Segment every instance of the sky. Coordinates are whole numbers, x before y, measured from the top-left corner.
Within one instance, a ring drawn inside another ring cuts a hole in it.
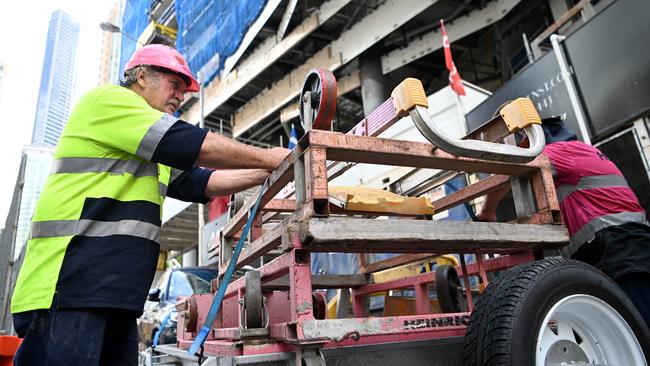
[[[111,9],[116,0],[37,0],[35,1],[5,1],[0,7],[0,62],[8,65],[7,77],[0,91],[0,228],[4,227],[19,169],[22,147],[30,143],[36,107],[49,21],[53,10],[62,9],[71,15],[72,19],[80,24],[76,82],[73,105],[83,93],[97,86],[102,37],[102,32],[98,24],[107,20]]]

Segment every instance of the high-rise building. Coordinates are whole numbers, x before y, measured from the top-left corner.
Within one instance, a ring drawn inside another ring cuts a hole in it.
[[[119,77],[121,42],[122,35],[118,32],[104,32],[103,36],[98,85],[101,85],[111,83],[117,84],[119,81]],[[117,0],[114,5],[107,19],[108,23],[121,27],[122,20],[124,9],[124,0]]]
[[[70,114],[74,89],[76,69],[77,49],[79,34],[79,23],[73,21],[67,13],[61,10],[55,10],[50,19],[34,126],[32,138],[32,145],[23,147],[23,158],[25,162],[24,183],[18,215],[18,223],[16,233],[15,256],[19,255],[28,238],[32,215],[50,171],[53,158],[54,149],[62,133]]]
[[[31,145],[23,147],[23,160],[25,161],[24,180],[24,184],[21,197],[16,235],[16,241],[14,255],[17,258],[26,242],[28,237],[31,224],[31,219],[39,197],[49,174],[53,159],[54,147],[37,146]]]
[[[52,14],[49,26],[44,60],[32,139],[32,145],[56,146],[70,113],[75,84],[77,51],[79,31],[79,23],[73,21],[69,15],[62,10],[56,10]]]

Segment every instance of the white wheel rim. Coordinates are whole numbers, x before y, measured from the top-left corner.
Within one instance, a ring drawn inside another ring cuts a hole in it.
[[[581,364],[579,365],[646,365],[646,361],[641,347],[632,330],[623,317],[613,308],[608,304],[600,299],[589,295],[579,294],[566,297],[557,302],[548,312],[538,333],[536,345],[536,366]]]

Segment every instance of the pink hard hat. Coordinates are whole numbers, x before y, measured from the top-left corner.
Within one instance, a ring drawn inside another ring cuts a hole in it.
[[[189,92],[195,92],[199,91],[199,86],[197,81],[192,74],[187,63],[181,54],[173,48],[162,44],[148,44],[136,50],[126,65],[124,70],[128,70],[141,65],[148,65],[163,68],[175,73],[177,73],[185,79],[188,85],[186,91]]]

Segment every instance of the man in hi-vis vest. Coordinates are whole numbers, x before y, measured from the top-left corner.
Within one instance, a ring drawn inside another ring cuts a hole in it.
[[[289,151],[282,148],[264,149],[254,148],[194,126],[173,116],[183,100],[185,92],[195,92],[200,89],[183,57],[173,48],[162,45],[147,45],[137,50],[126,66],[121,86],[105,85],[92,90],[79,99],[70,117],[56,149],[52,170],[34,212],[25,258],[17,280],[11,306],[16,333],[24,338],[15,358],[15,365],[137,365],[137,342],[136,319],[141,313],[156,269],[163,199],[167,196],[186,201],[206,203],[209,197],[230,194],[262,183],[272,170],[285,158]]]
[[[576,134],[567,128],[562,121],[562,117],[557,116],[541,120],[546,140],[546,145],[543,154],[549,158],[552,166],[554,182],[563,220],[570,234],[570,244],[562,250],[564,256],[585,262],[599,269],[614,280],[625,292],[641,314],[647,324],[650,324],[650,229],[645,212],[619,169],[599,149],[577,140]],[[479,219],[486,221],[496,221],[496,206],[509,190],[508,186],[505,188],[487,195],[483,208],[478,215]],[[520,145],[527,145],[526,137]]]

